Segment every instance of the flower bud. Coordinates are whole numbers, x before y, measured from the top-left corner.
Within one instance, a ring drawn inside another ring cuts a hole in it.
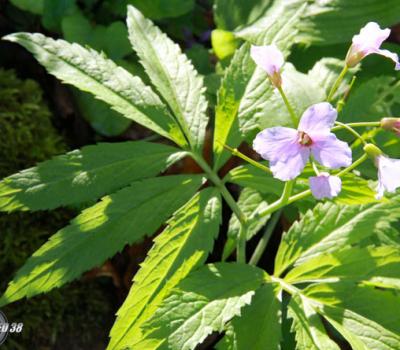
[[[381,121],[381,128],[383,128],[385,130],[393,132],[398,136],[400,136],[400,118],[383,118]]]
[[[281,51],[274,45],[268,45],[264,46],[252,46],[250,54],[255,63],[262,69],[266,72],[272,84],[277,88],[281,87],[282,83],[282,79],[280,71],[284,63],[284,57]]]
[[[363,149],[368,156],[375,162],[378,157],[384,154],[383,153],[377,146],[376,146],[370,143],[369,143],[365,145]]]

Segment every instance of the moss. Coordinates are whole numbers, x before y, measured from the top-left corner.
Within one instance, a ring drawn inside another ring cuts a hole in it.
[[[81,280],[45,295],[41,295],[28,300],[23,300],[2,308],[10,322],[24,322],[24,331],[19,335],[11,335],[1,348],[8,349],[64,349],[68,348],[81,349],[92,348],[93,342],[106,341],[107,334],[96,325],[107,323],[107,317],[112,321],[113,315],[105,286],[99,280],[85,281]],[[42,96],[42,91],[35,81],[18,79],[14,72],[0,69],[0,177],[4,177],[34,164],[39,161],[45,160],[56,154],[65,153],[66,147],[62,138],[52,125],[51,114]],[[76,214],[71,210],[62,209],[50,212],[38,213],[24,213],[0,214],[0,287],[3,292],[8,283],[33,252],[39,248],[49,237],[66,224]]]

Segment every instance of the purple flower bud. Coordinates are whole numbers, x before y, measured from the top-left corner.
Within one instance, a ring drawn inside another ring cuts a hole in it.
[[[400,137],[400,118],[383,118],[381,121],[381,127],[386,130],[393,132],[398,136]]]
[[[280,71],[284,63],[284,57],[281,51],[274,45],[265,46],[251,46],[250,54],[255,63],[264,70],[265,70],[269,77],[272,83],[276,87],[281,87],[282,81]]]
[[[359,63],[363,58],[371,54],[378,54],[386,57],[390,59],[395,62],[395,69],[400,70],[399,58],[397,54],[389,51],[380,49],[381,44],[389,37],[390,33],[390,29],[381,29],[377,23],[373,22],[369,22],[368,24],[363,27],[358,35],[353,36],[352,44],[347,54],[346,59],[346,63],[348,67],[353,67]]]
[[[386,191],[390,193],[395,193],[396,189],[400,187],[400,159],[392,159],[383,155],[379,155],[376,159],[376,163],[378,170],[378,183],[377,194],[376,198],[381,199]]]
[[[285,127],[276,127],[268,128],[260,132],[254,140],[253,145],[254,150],[260,154],[263,158],[270,161],[270,167],[272,172],[275,177],[283,181],[287,181],[296,178],[303,170],[311,154],[317,162],[324,166],[334,169],[350,165],[352,161],[352,153],[348,144],[337,139],[335,135],[331,133],[331,129],[337,117],[337,112],[328,102],[322,102],[311,106],[303,113],[297,130]]]
[[[316,199],[322,199],[326,198],[331,199],[339,194],[341,190],[342,183],[340,178],[336,176],[332,176],[325,172],[321,172],[318,176],[308,178],[311,191],[313,195]]]

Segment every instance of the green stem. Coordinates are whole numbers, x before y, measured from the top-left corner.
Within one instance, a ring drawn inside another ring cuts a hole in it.
[[[366,142],[359,133],[350,126],[347,124],[346,124],[336,121],[335,124],[340,126],[348,131],[361,141],[365,146]]]
[[[352,164],[348,167],[344,169],[335,175],[340,177],[348,173],[354,169],[366,160],[368,159],[368,156],[365,152],[363,155]]]
[[[236,246],[237,252],[237,262],[242,263],[246,263],[246,251],[247,231],[247,225],[243,223],[240,227],[239,236],[237,240]]]
[[[257,215],[261,217],[269,215],[286,205],[290,204],[297,201],[307,197],[312,194],[310,189],[309,189],[289,197],[286,203],[282,204],[280,199],[273,203],[269,206],[262,212]],[[368,155],[364,153],[363,155],[348,167],[344,169],[335,175],[336,176],[340,177],[346,174],[354,169],[366,160],[368,159]]]
[[[230,146],[223,144],[223,147],[230,151],[232,154],[233,155],[238,157],[249,163],[254,166],[260,169],[269,173],[271,173],[271,170],[267,167],[261,164],[242,153],[236,148],[231,148]]]
[[[264,216],[271,214],[284,206],[289,203],[291,197],[290,196],[294,186],[295,180],[293,180],[286,182],[285,185],[283,192],[281,196],[278,200],[271,204],[262,212],[257,215],[261,217]]]
[[[247,219],[246,217],[230,193],[226,188],[224,184],[217,174],[216,174],[202,157],[194,153],[188,152],[190,156],[194,159],[205,172],[209,178],[220,191],[226,202],[234,213],[241,225],[239,235],[237,242],[237,261],[244,263],[246,262],[246,251],[247,229]]]
[[[345,125],[352,127],[352,128],[359,127],[380,127],[381,123],[380,121],[378,122],[364,122],[352,123],[348,123]],[[340,125],[338,125],[334,127],[333,126],[332,131],[334,131],[344,129],[344,126]]]
[[[327,98],[327,102],[330,102],[340,85],[344,77],[348,70],[348,66],[346,65],[345,65],[337,79],[331,89],[329,93]]]
[[[341,99],[338,101],[337,106],[336,108],[338,113],[340,113],[345,105],[346,102],[350,93],[351,89],[352,89],[354,84],[356,80],[356,76],[353,76],[353,77],[350,84],[348,88]]]
[[[281,214],[281,210],[278,210],[280,211],[275,212],[267,226],[262,237],[258,243],[256,248],[249,262],[249,264],[253,265],[257,265],[262,255],[263,254],[272,234],[279,220]]]
[[[281,86],[277,87],[277,88],[280,93],[288,111],[292,120],[294,127],[297,127],[298,122],[298,118],[295,112],[285,94]]]

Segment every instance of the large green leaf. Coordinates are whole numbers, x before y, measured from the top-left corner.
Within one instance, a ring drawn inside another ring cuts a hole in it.
[[[333,342],[326,333],[324,326],[319,316],[308,300],[300,295],[293,295],[288,306],[288,316],[293,319],[292,327],[296,334],[296,349],[301,350],[339,350],[338,345]]]
[[[387,290],[373,286],[363,285],[357,285],[350,281],[341,281],[334,283],[320,283],[311,285],[304,290],[304,294],[308,297],[323,303],[325,305],[338,307],[350,310],[379,324],[386,329],[396,334],[400,334],[400,304],[399,291]]]
[[[257,114],[262,114],[262,108],[267,102],[266,95],[272,91],[270,84],[264,71],[256,67],[249,54],[250,44],[244,44],[235,54],[223,78],[218,95],[218,103],[216,109],[215,131],[214,138],[215,169],[220,168],[229,157],[229,153],[223,149],[223,143],[234,147],[238,146],[243,139],[248,137],[257,130]],[[295,27],[300,19],[303,5],[300,1],[291,1],[275,6],[263,28],[263,35],[252,39],[257,45],[274,43],[286,53],[292,44],[297,33]]]
[[[235,316],[239,315],[242,307],[250,303],[256,289],[260,287],[269,277],[260,269],[249,265],[232,263],[220,263],[213,265],[209,265],[191,274],[174,288],[151,319],[145,325],[146,336],[143,342],[137,344],[136,349],[156,349],[193,350],[200,343],[213,331],[223,331],[225,324]]]
[[[269,283],[256,290],[255,294],[250,305],[244,306],[239,317],[238,315],[231,321],[225,336],[217,346],[217,350],[276,350],[280,349],[279,344],[281,340],[281,301],[280,288]]]
[[[295,263],[297,265],[307,260],[320,254],[334,251],[346,246],[356,243],[366,237],[374,235],[382,229],[389,226],[391,222],[397,220],[400,216],[399,197],[393,197],[391,201],[387,203],[377,203],[359,206],[347,206],[328,203],[319,205],[312,211],[308,211],[301,220],[293,224],[289,231],[284,235],[277,254],[275,262],[275,274],[280,275],[291,265]]]
[[[142,335],[140,327],[155,311],[167,293],[192,270],[205,262],[208,254],[212,249],[214,240],[217,236],[221,217],[221,206],[220,199],[213,188],[209,188],[198,193],[185,205],[174,214],[173,218],[169,220],[167,228],[155,239],[155,243],[134,279],[134,283],[126,300],[117,313],[118,317],[111,331],[111,340],[108,349],[122,349],[139,341]]]
[[[166,107],[155,93],[138,78],[133,76],[125,70],[95,51],[76,44],[71,44],[62,40],[54,40],[41,34],[15,33],[3,38],[20,44],[33,53],[36,58],[48,71],[62,81],[83,90],[91,93],[97,98],[107,103],[114,109],[127,118],[133,120],[158,133],[173,140],[178,144],[184,146],[186,142],[178,126]]]
[[[213,11],[216,24],[219,29],[223,29],[229,31],[244,27],[254,22],[264,15],[266,11],[274,0],[240,0],[242,1],[234,0],[215,0],[214,3],[214,11]]]
[[[92,200],[114,191],[136,180],[156,175],[167,167],[181,156],[176,148],[160,144],[137,141],[136,142],[110,143],[104,143],[92,146],[86,146],[82,148],[41,163],[36,166],[6,178],[0,183],[0,211],[26,210],[43,210]]]
[[[84,272],[99,265],[119,251],[127,244],[131,244],[141,240],[144,236],[152,234],[172,213],[189,199],[201,184],[202,176],[185,175],[154,178],[136,182],[116,193],[105,197],[97,204],[85,210],[66,227],[57,232],[38,250],[34,254],[19,271],[0,300],[0,305],[4,305],[22,298],[36,295],[60,286],[79,276]]]
[[[384,281],[395,283],[398,278],[397,285],[400,286],[400,252],[398,247],[382,246],[383,247],[352,248],[330,253],[323,253],[295,267],[285,276],[285,280],[291,283],[297,283],[315,281],[329,281],[333,279],[350,280],[360,282],[374,283],[375,280],[380,287],[384,287]]]
[[[173,112],[186,136],[191,146],[198,150],[202,148],[208,121],[207,110],[207,102],[205,96],[205,89],[203,84],[203,80],[198,74],[191,63],[181,51],[178,45],[171,40],[155,26],[151,21],[147,19],[136,9],[132,6],[128,6],[128,22],[129,35],[132,45],[151,80]]]
[[[381,326],[377,323],[350,310],[325,305],[321,309],[320,313],[336,328],[351,345],[352,349],[357,350],[400,350],[400,339],[399,335],[392,332]]]
[[[300,32],[296,40],[307,45],[328,45],[346,42],[350,43],[353,35],[358,34],[360,28],[370,21],[378,22],[382,26],[390,26],[399,22],[398,14],[400,10],[400,3],[396,0],[355,0],[351,1],[345,0],[327,0],[325,1],[316,1],[310,2],[303,15],[303,19],[299,24]],[[287,0],[279,0],[284,2]]]

